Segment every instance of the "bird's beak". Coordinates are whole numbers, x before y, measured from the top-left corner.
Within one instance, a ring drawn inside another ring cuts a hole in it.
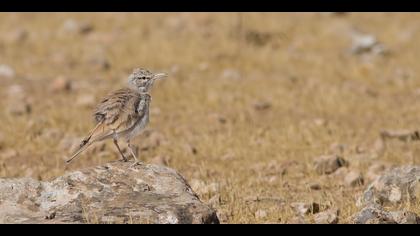
[[[157,73],[159,74],[155,74],[153,77],[154,80],[161,79],[168,77],[168,74],[164,73]]]

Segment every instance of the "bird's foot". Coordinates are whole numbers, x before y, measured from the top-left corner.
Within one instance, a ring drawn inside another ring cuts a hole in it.
[[[122,162],[128,162],[128,159],[124,156],[121,157],[123,158],[119,160]]]

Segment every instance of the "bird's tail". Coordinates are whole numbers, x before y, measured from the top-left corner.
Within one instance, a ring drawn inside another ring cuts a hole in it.
[[[95,138],[92,140],[91,140],[97,130],[101,127],[102,127],[103,122],[101,122],[96,125],[96,126],[89,134],[87,138],[84,139],[81,143],[79,147],[75,152],[66,162],[68,164],[82,152],[85,150],[96,141],[101,141],[96,138]]]
[[[84,151],[90,146],[94,143],[97,142],[105,140],[113,137],[114,135],[114,134],[111,130],[110,132],[100,135],[92,137],[88,137],[88,138],[83,140],[80,145],[78,149],[75,152],[66,162],[68,164],[76,158],[80,153]]]
[[[95,142],[93,141],[87,141],[86,143],[84,139],[80,145],[78,149],[66,162],[68,164],[76,158],[79,154],[85,150],[91,145]]]

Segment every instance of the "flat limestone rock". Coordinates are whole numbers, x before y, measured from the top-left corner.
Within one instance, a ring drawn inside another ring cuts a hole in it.
[[[0,223],[119,223],[156,223],[160,224],[219,223],[216,212],[201,202],[184,178],[174,170],[163,166],[144,164],[131,167],[132,163],[116,161],[104,165],[68,173],[49,182],[43,182],[28,178],[10,179],[0,179]]]

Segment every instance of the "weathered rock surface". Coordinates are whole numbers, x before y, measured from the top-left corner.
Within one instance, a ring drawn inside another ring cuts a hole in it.
[[[216,212],[201,202],[183,177],[173,170],[166,167],[146,164],[130,167],[131,162],[126,163],[117,161],[105,165],[72,172],[48,182],[42,182],[27,178],[15,179],[0,179],[0,223],[219,223]]]
[[[414,202],[420,198],[420,166],[405,166],[403,167],[395,168],[391,170],[379,177],[371,183],[359,201],[359,205],[361,206],[373,204],[388,205],[410,201]]]
[[[420,166],[402,166],[404,167],[395,168],[376,178],[369,186],[357,203],[360,206],[364,208],[354,215],[353,222],[360,224],[420,224],[420,218],[413,212],[404,210],[394,211],[390,211],[383,209],[384,206],[392,208],[398,207],[402,203],[410,202],[414,203],[420,199]]]
[[[394,211],[390,212],[386,211],[379,206],[372,206],[374,205],[363,208],[359,213],[354,216],[354,223],[359,224],[416,224],[420,223],[420,219],[415,213],[407,211]]]

